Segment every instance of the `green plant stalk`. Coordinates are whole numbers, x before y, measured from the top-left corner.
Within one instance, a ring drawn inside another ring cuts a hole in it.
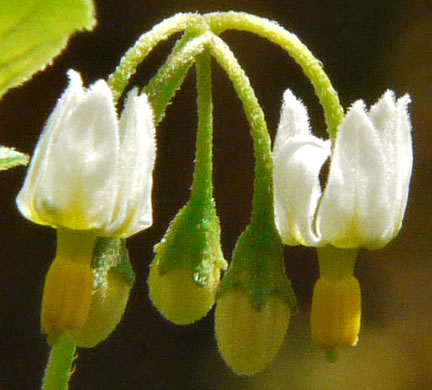
[[[334,140],[337,134],[338,128],[343,120],[344,114],[339,98],[328,77],[324,71],[321,63],[299,39],[295,34],[291,33],[276,23],[264,18],[245,13],[230,11],[232,12],[217,12],[204,15],[204,19],[215,34],[220,34],[226,30],[231,29],[250,32],[267,39],[281,47],[284,50],[300,65],[304,73],[310,80],[314,88],[316,94],[323,108],[327,125],[327,130],[331,139]]]
[[[117,101],[123,92],[130,78],[136,71],[137,66],[141,63],[154,47],[162,41],[168,39],[171,35],[184,30],[193,31],[199,33],[208,28],[202,19],[202,16],[198,14],[186,13],[185,14],[179,13],[170,18],[166,19],[154,27],[148,32],[143,34],[137,41],[134,46],[130,48],[122,58],[120,63],[115,70],[109,77],[109,84],[113,92],[114,100]]]
[[[166,108],[183,82],[190,68],[193,64],[196,56],[202,53],[209,39],[208,32],[197,36],[187,33],[178,43],[164,65],[160,68],[158,72],[150,81],[144,89],[144,91],[148,96],[153,109],[156,125],[164,118]]]
[[[75,353],[76,347],[74,343],[72,343],[67,334],[63,334],[52,347],[42,383],[42,390],[67,390],[69,380],[72,374],[72,365],[75,358]]]
[[[201,55],[197,56],[196,61],[197,100],[198,106],[198,128],[196,144],[195,168],[192,186],[191,197],[192,202],[197,201],[199,202],[212,201],[213,194],[212,171],[212,159],[213,115],[212,89],[211,74],[211,57],[207,52],[203,52]]]
[[[248,78],[230,49],[219,37],[214,35],[209,45],[210,52],[232,81],[236,92],[242,102],[246,115],[251,127],[251,134],[253,139],[255,158],[255,175],[253,203],[251,221],[251,225],[255,223],[259,226],[274,226],[273,193],[273,166],[271,152],[271,142],[263,112],[259,104]]]

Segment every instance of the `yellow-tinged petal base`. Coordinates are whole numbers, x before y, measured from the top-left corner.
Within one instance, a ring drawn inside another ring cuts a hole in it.
[[[246,293],[242,290],[231,290],[217,300],[215,315],[215,332],[219,351],[225,361],[237,375],[252,375],[266,367],[273,359],[281,346],[289,324],[290,316],[290,309],[280,296],[270,296],[262,309],[258,311],[252,306]]]
[[[360,328],[361,314],[361,294],[359,282],[355,277],[351,276],[338,281],[319,278],[315,285],[313,295],[311,317],[311,326],[312,340],[317,344],[325,348],[333,348],[337,346],[355,346],[358,340],[358,336]]]
[[[57,257],[51,265],[46,277],[42,301],[41,318],[41,325],[42,333],[52,335],[66,331],[80,329],[84,324],[87,318],[92,297],[93,283],[93,272],[89,264],[81,262],[75,262],[63,257]]]
[[[124,278],[118,273],[112,271],[107,274],[105,283],[94,291],[91,302],[87,319],[82,328],[77,331],[72,331],[69,333],[72,339],[80,347],[93,347],[108,337],[116,327],[120,321],[124,313],[128,300],[132,285],[126,282]]]
[[[185,325],[190,324],[200,319],[206,315],[212,307],[214,303],[216,289],[219,282],[220,274],[220,268],[215,266],[213,274],[205,286],[201,286],[194,281],[192,272],[183,268],[174,268],[163,274],[159,273],[159,264],[153,263],[150,270],[148,282],[150,298],[153,304],[165,318],[177,325]]]

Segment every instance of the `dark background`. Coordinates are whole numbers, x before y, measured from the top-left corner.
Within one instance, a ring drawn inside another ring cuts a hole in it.
[[[154,226],[127,241],[137,278],[123,321],[109,339],[93,349],[80,351],[70,389],[140,389],[159,390],[182,389],[194,390],[245,389],[432,389],[432,222],[432,144],[430,107],[432,102],[432,13],[429,1],[367,0],[363,1],[295,0],[179,1],[98,0],[97,5],[98,26],[93,32],[74,35],[67,50],[49,67],[23,86],[6,93],[0,104],[0,143],[31,154],[46,119],[67,83],[66,69],[73,68],[81,72],[87,85],[110,74],[123,54],[141,34],[163,19],[177,12],[229,10],[246,11],[275,20],[300,37],[323,63],[346,109],[355,100],[361,98],[369,105],[375,102],[388,87],[394,89],[399,97],[409,91],[413,101],[411,108],[415,153],[415,164],[410,200],[403,228],[397,239],[384,249],[373,252],[363,251],[355,269],[363,291],[363,316],[358,348],[340,350],[338,363],[327,364],[320,350],[311,344],[307,324],[313,284],[317,276],[317,263],[314,249],[286,248],[286,267],[299,298],[300,314],[293,318],[283,348],[269,368],[252,378],[235,376],[219,357],[213,334],[213,313],[191,327],[177,327],[164,320],[149,302],[146,281],[153,245],[159,241],[176,212],[187,200],[192,177],[196,123],[195,93],[193,71],[167,111],[167,116],[158,129],[158,155],[154,178]],[[23,167],[0,173],[1,202],[0,228],[0,390],[38,389],[48,354],[48,347],[39,332],[39,309],[44,277],[55,252],[55,230],[28,222],[16,210],[15,197],[24,179]],[[251,204],[253,172],[252,146],[241,106],[226,77],[214,63],[215,147],[215,196],[222,226],[224,256],[229,259],[237,238],[248,222]],[[325,137],[322,111],[307,80],[293,61],[277,47],[248,33],[228,32],[223,35],[248,73],[266,115],[272,137],[277,126],[282,93],[288,86],[308,105],[316,133]],[[145,85],[163,62],[177,36],[156,49],[141,66],[131,85]]]

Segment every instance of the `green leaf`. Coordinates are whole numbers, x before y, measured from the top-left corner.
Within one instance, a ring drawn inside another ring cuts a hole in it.
[[[69,36],[76,31],[85,29],[91,30],[96,23],[94,12],[94,5],[92,0],[0,0],[0,97],[9,89],[17,86],[27,80],[36,72],[43,69],[65,48]]]
[[[25,154],[15,151],[14,148],[10,148],[2,146],[0,146],[0,171],[5,170],[21,165],[28,165],[29,157]]]

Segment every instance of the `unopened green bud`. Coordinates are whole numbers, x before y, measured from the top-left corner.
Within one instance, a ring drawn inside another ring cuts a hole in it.
[[[182,325],[190,324],[200,319],[207,314],[214,304],[216,288],[219,282],[221,270],[225,270],[227,266],[220,245],[220,230],[219,221],[215,211],[213,200],[201,202],[190,200],[185,207],[181,209],[162,240],[155,248],[156,256],[152,263],[148,281],[150,297],[153,303],[163,316],[175,324]]]
[[[260,371],[269,364],[277,353],[284,339],[290,319],[290,308],[281,296],[275,295],[269,297],[263,306],[258,309],[251,302],[246,292],[241,289],[229,291],[218,300],[215,313],[215,332],[219,351],[228,366],[238,375],[251,375]]]
[[[161,313],[165,317],[177,325],[187,325],[205,316],[214,304],[214,298],[220,275],[220,268],[214,267],[213,272],[206,284],[202,285],[195,281],[190,271],[183,268],[175,268],[164,274],[160,274],[159,263],[152,263],[148,281],[150,290],[150,296],[153,303]]]
[[[69,332],[71,338],[77,346],[84,347],[94,347],[109,336],[119,323],[123,316],[134,280],[134,276],[132,268],[129,261],[128,253],[123,240],[112,238],[100,238],[97,242],[93,257],[93,271],[94,277],[93,292],[87,318],[82,328],[78,330]]]
[[[251,375],[261,370],[273,360],[282,343],[289,324],[290,315],[296,312],[296,299],[289,282],[285,274],[282,243],[273,225],[266,228],[259,228],[250,225],[239,239],[233,254],[233,259],[218,290],[216,309],[216,337],[220,353],[226,362],[236,374]]]

